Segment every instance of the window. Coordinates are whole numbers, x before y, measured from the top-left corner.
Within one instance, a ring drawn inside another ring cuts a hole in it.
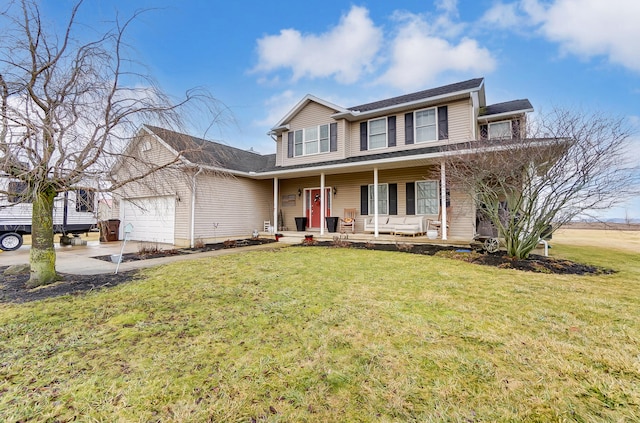
[[[76,204],[75,206],[76,212],[94,212],[94,198],[95,194],[93,191],[85,190],[76,190]]]
[[[488,130],[488,139],[512,139],[512,128],[511,121],[503,121],[501,122],[489,123]]]
[[[388,193],[388,184],[378,184],[378,214],[385,215],[389,214],[388,206],[389,202]],[[374,185],[372,184],[368,186],[369,196],[369,205],[368,209],[369,215],[375,215],[374,190]]]
[[[10,203],[19,203],[25,201],[25,196],[27,189],[27,183],[22,181],[10,181],[8,184],[8,196],[7,198]]]
[[[415,112],[415,137],[417,143],[422,142],[434,141],[437,140],[437,131],[436,108],[430,108],[432,109],[423,110]]]
[[[295,148],[295,156],[299,156],[303,155],[303,132],[302,130],[298,130],[296,131],[295,132],[294,138]]]
[[[438,200],[438,185],[437,181],[418,181],[416,184],[416,210],[418,215],[434,215],[438,214],[439,207]]]
[[[385,118],[378,119],[369,121],[369,141],[368,148],[371,149],[383,148],[387,147],[387,119]]]
[[[295,156],[311,155],[314,154],[329,152],[330,148],[329,138],[329,124],[316,126],[295,131],[294,138]]]

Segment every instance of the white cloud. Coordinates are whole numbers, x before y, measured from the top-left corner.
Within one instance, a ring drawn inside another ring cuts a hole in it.
[[[488,10],[487,10],[480,20],[483,26],[490,28],[511,29],[517,29],[523,24],[524,16],[520,15],[517,10],[518,8],[517,4],[513,3],[507,4],[501,3],[497,3]]]
[[[583,58],[590,58],[596,56],[606,56],[610,62],[618,64],[635,71],[640,71],[640,50],[636,46],[636,40],[640,39],[640,26],[637,22],[640,12],[640,1],[618,0],[555,0],[551,1],[531,0],[522,0],[508,3],[499,2],[485,12],[480,21],[483,25],[490,25],[496,28],[518,31],[535,31],[548,40],[559,44],[562,52],[566,54],[573,54]]]
[[[267,111],[267,115],[262,119],[253,122],[254,125],[259,126],[265,126],[270,128],[284,117],[297,103],[302,97],[297,95],[291,90],[287,90],[269,98],[263,103]]]
[[[341,17],[339,24],[327,32],[319,35],[310,34],[306,35],[294,29],[287,29],[281,30],[279,35],[268,35],[258,40],[258,48],[259,62],[255,69],[257,71],[269,72],[284,68],[290,68],[293,73],[293,81],[305,77],[313,78],[324,77],[335,77],[337,81],[344,83],[351,83],[357,81],[362,73],[372,70],[372,64],[379,50],[382,40],[382,30],[374,25],[366,8],[353,6],[347,15]]]
[[[387,84],[407,90],[423,87],[434,81],[439,74],[447,72],[456,72],[477,74],[492,71],[496,65],[495,60],[487,49],[479,46],[477,41],[466,37],[457,42],[451,42],[441,37],[437,29],[438,25],[429,25],[425,19],[417,15],[405,14],[401,17],[403,21],[397,35],[392,43],[391,66],[377,82]]]
[[[584,57],[603,55],[607,56],[611,62],[616,63],[633,70],[640,71],[640,51],[637,47],[637,42],[640,38],[640,26],[637,21],[640,16],[640,2],[625,0],[557,0],[544,11],[544,21],[541,27],[542,33],[549,39],[559,43],[564,51]],[[540,3],[530,1],[534,6]]]

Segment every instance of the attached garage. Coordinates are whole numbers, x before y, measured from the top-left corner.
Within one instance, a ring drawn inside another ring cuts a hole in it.
[[[133,228],[129,236],[129,240],[164,243],[174,244],[175,218],[175,196],[164,196],[160,197],[154,197],[130,199],[121,200],[121,222],[120,229],[121,233],[120,238],[123,239],[124,235],[124,229],[127,224],[131,224]]]

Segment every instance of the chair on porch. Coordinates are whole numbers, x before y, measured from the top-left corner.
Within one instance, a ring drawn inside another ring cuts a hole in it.
[[[355,234],[355,229],[357,210],[353,208],[349,209],[344,209],[344,213],[342,218],[340,220],[340,233],[344,233],[348,230]]]
[[[427,231],[432,230],[437,230],[440,237],[442,234],[441,230],[442,228],[442,209],[440,209],[437,220],[427,219]],[[447,231],[450,227],[451,215],[451,207],[446,207],[446,225]]]

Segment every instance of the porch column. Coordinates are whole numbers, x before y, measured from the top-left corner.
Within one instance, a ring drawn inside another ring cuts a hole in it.
[[[441,187],[441,211],[442,209],[441,218],[441,240],[447,240],[447,219],[446,196],[446,181],[445,162],[441,161],[440,165]]]
[[[325,174],[321,172],[320,179],[320,188],[321,192],[320,199],[321,214],[320,219],[320,236],[324,235],[324,229],[326,209],[325,204],[326,201],[325,196]]]
[[[373,183],[374,189],[374,237],[377,238],[379,237],[379,220],[378,213],[379,215],[378,195],[378,169],[377,166],[374,170],[374,185]]]
[[[274,234],[279,231],[278,230],[278,208],[279,186],[279,180],[276,176],[274,179],[274,190],[273,188],[274,195],[273,202],[274,206],[273,213],[273,222]]]

